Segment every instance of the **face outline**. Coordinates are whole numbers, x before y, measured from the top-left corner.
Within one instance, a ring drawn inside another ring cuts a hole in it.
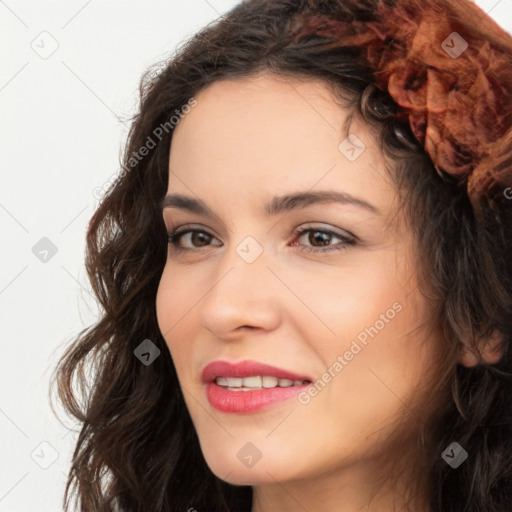
[[[384,160],[367,125],[355,116],[349,129],[366,147],[356,159],[340,130],[348,113],[334,101],[327,87],[319,81],[277,80],[267,74],[256,77],[216,82],[196,95],[197,105],[175,128],[170,154],[169,193],[201,198],[215,213],[214,218],[176,208],[166,208],[163,213],[167,231],[196,229],[212,236],[205,241],[185,233],[179,245],[193,250],[177,252],[171,245],[156,297],[157,321],[174,361],[181,388],[206,460],[213,473],[231,484],[259,486],[277,481],[298,483],[344,472],[381,454],[402,406],[430,377],[431,363],[442,346],[441,334],[424,342],[424,332],[409,332],[426,319],[431,308],[419,291],[413,255],[414,237],[405,224],[388,224],[397,207],[397,195],[384,170]],[[207,364],[217,360],[234,361],[253,360],[324,381],[319,391],[286,400],[260,412],[229,413],[216,410],[208,401],[201,373]],[[343,192],[370,203],[380,211],[379,215],[355,204],[320,203],[269,217],[262,209],[272,196],[320,190]],[[341,246],[340,236],[356,237],[356,244],[328,252],[307,252],[298,246],[320,249],[323,242],[313,239],[314,232],[328,230],[337,233],[326,244]],[[242,258],[238,249],[248,236],[257,241],[262,252],[251,264]],[[312,234],[293,235],[297,228],[311,228]],[[257,462],[243,461],[248,454]]]

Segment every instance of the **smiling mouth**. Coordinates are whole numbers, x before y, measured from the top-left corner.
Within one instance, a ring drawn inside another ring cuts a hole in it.
[[[291,399],[312,383],[311,378],[304,374],[300,374],[274,366],[251,360],[233,361],[217,360],[206,365],[201,374],[201,379],[208,402],[215,409],[224,413],[239,413],[243,414],[256,413],[271,407],[275,407]]]

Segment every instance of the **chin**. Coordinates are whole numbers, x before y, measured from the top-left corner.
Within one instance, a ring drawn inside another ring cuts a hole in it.
[[[262,455],[259,459],[255,448],[249,444],[241,443],[242,448],[238,448],[238,443],[234,441],[237,446],[236,450],[226,446],[224,450],[218,446],[207,448],[202,452],[207,464],[211,471],[220,479],[232,485],[255,485],[274,484],[276,480],[281,481],[291,480],[299,477],[300,468],[295,464],[291,464],[285,453],[275,453],[271,456]]]
[[[242,486],[247,485],[253,486],[258,485],[274,484],[276,480],[281,482],[289,479],[290,475],[286,474],[282,474],[275,468],[271,465],[266,467],[258,465],[252,468],[241,468],[232,463],[221,464],[215,463],[211,465],[208,464],[212,472],[220,479],[232,485]]]
[[[238,469],[231,468],[231,472],[228,471],[219,473],[212,470],[213,473],[220,479],[232,485],[243,486],[248,486],[261,485],[275,483],[269,474],[261,470],[257,471],[253,469]]]

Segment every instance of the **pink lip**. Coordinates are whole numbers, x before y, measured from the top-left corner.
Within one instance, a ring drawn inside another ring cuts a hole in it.
[[[206,396],[211,406],[220,411],[227,413],[248,413],[261,411],[295,396],[311,383],[312,379],[307,376],[297,374],[269,365],[247,360],[236,363],[232,363],[225,361],[216,361],[209,364],[202,371],[201,378],[205,386]],[[293,381],[302,380],[307,380],[310,382],[300,386],[265,388],[249,391],[231,391],[215,383],[215,378],[220,376],[236,378],[254,376],[273,376],[279,379],[288,379]]]
[[[279,379],[300,380],[311,380],[310,376],[299,375],[276,367],[250,360],[246,360],[236,363],[232,363],[225,361],[215,361],[207,365],[202,371],[201,378],[204,383],[210,383],[214,381],[216,377],[229,377],[236,378],[254,376],[273,376]]]

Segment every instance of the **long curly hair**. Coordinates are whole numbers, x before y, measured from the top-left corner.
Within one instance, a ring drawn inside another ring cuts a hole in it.
[[[302,26],[302,16],[314,12],[350,22],[370,23],[376,16],[377,1],[249,0],[243,2],[184,42],[166,62],[158,63],[159,73],[150,68],[141,79],[139,112],[134,114],[123,157],[121,171],[104,195],[89,224],[86,237],[86,271],[103,311],[97,323],[81,331],[66,349],[52,375],[52,391],[55,384],[65,411],[81,424],[65,489],[64,506],[68,511],[73,496],[81,512],[165,512],[189,510],[227,512],[251,511],[252,487],[231,485],[217,478],[207,467],[178,383],[175,367],[157,322],[155,298],[167,256],[167,234],[160,207],[168,185],[169,150],[174,127],[200,90],[219,80],[249,77],[264,70],[285,77],[322,80],[342,99],[353,114],[358,113],[377,130],[381,150],[389,162],[388,169],[417,242],[418,266],[422,291],[432,304],[435,320],[442,324],[449,350],[437,388],[432,393],[445,389],[450,397],[431,423],[432,453],[428,477],[433,512],[506,512],[512,509],[512,258],[512,193],[497,195],[477,216],[464,186],[454,179],[440,174],[389,92],[378,87],[375,75],[360,45],[332,47],[330,38],[314,33],[295,38]],[[495,364],[480,363],[470,368],[458,363],[457,347],[462,343],[473,348],[498,331],[503,357]],[[455,440],[470,454],[458,469],[452,469],[440,455]],[[143,365],[133,352],[147,338],[162,351],[151,365]]]

